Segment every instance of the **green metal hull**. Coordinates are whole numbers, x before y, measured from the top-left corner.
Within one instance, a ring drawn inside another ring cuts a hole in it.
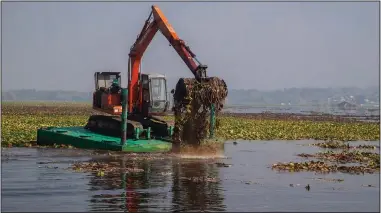
[[[134,152],[169,152],[172,148],[172,143],[168,141],[155,139],[142,139],[138,140],[132,139],[127,139],[125,144],[123,145],[120,144],[121,140],[119,137],[115,137],[98,134],[90,131],[82,127],[50,127],[38,129],[37,134],[37,145],[50,145],[57,144],[70,145],[74,147],[86,149],[95,149],[115,151]]]

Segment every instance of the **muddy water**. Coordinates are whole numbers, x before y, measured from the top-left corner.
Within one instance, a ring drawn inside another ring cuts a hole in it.
[[[226,143],[224,152],[227,159],[190,159],[157,155],[142,158],[138,156],[95,155],[88,151],[49,149],[39,149],[17,148],[2,150],[2,211],[129,211],[189,211],[193,210],[216,211],[362,211],[379,211],[379,174],[365,175],[349,175],[340,173],[325,175],[316,175],[312,172],[298,173],[278,173],[267,167],[279,161],[298,161],[302,159],[294,155],[302,152],[312,153],[323,149],[301,145],[314,142],[312,141],[265,141],[252,142],[238,141],[238,144]],[[123,167],[135,167],[144,169],[144,172],[129,174],[116,173],[103,175],[66,170],[75,161],[88,161],[95,160],[103,162],[112,162]],[[330,182],[317,178],[341,178],[344,182]],[[222,167],[215,162],[223,162],[232,166]],[[205,181],[197,182],[195,177],[209,178]],[[305,189],[306,184],[310,184],[310,192]]]

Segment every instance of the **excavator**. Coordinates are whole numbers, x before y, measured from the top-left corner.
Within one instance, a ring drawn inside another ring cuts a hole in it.
[[[163,34],[193,74],[196,81],[201,82],[207,82],[209,78],[206,74],[207,66],[201,63],[183,40],[181,40],[158,6],[153,5],[149,16],[135,42],[130,49],[128,64],[128,86],[127,109],[128,116],[127,125],[127,136],[128,138],[137,133],[133,131],[137,128],[144,129],[150,128],[153,136],[162,138],[169,137],[168,129],[170,124],[156,116],[167,112],[169,107],[169,102],[167,94],[167,81],[164,75],[155,73],[147,74],[141,72],[141,63],[143,55],[156,33],[159,31]],[[98,133],[113,136],[120,136],[120,131],[122,107],[121,104],[122,97],[121,88],[121,76],[120,72],[97,72],[94,74],[95,82],[95,90],[93,94],[93,109],[106,114],[106,115],[91,115],[85,128]],[[176,102],[186,104],[187,86],[192,86],[184,84],[186,78],[180,78],[176,86],[176,89],[171,91]]]

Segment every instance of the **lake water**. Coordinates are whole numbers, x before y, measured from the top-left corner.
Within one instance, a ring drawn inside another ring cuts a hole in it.
[[[301,153],[313,153],[324,149],[303,145],[314,141],[238,141],[237,145],[226,143],[224,154],[227,158],[223,159],[189,159],[159,155],[151,159],[128,155],[111,156],[105,155],[91,155],[92,151],[63,149],[29,148],[19,148],[3,149],[2,154],[2,211],[30,211],[41,212],[50,211],[126,211],[131,212],[140,211],[144,212],[153,211],[338,211],[364,212],[379,211],[379,174],[352,175],[340,173],[324,175],[317,175],[312,172],[294,173],[280,173],[267,168],[276,162],[304,160],[294,155]],[[75,161],[90,161],[92,160],[117,164],[123,167],[132,166],[144,169],[144,172],[129,174],[118,173],[111,175],[97,176],[97,174],[78,172],[66,169]],[[343,183],[318,180],[319,177],[344,179]],[[204,177],[220,181],[215,182],[205,181],[195,182],[193,177]],[[233,165],[230,167],[218,167],[217,162],[222,162]],[[311,185],[309,192],[304,188],[307,184]],[[380,142],[365,142],[375,144]]]
[[[261,113],[265,112],[278,113],[295,113],[308,115],[313,114],[322,113],[334,115],[357,116],[379,116],[380,112],[379,108],[374,107],[370,109],[363,107],[358,107],[357,109],[345,110],[340,109],[336,107],[320,106],[306,106],[281,105],[277,106],[228,106],[224,107],[223,111],[227,112],[238,113]]]

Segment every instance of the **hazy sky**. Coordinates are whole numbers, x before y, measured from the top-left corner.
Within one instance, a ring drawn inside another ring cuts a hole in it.
[[[374,86],[379,84],[379,42],[378,3],[345,2],[339,3],[328,2],[310,3],[271,2],[267,3],[167,3],[157,3],[181,38],[186,41],[201,62],[209,66],[208,72],[210,76],[218,76],[225,79],[230,89],[247,89],[252,88],[264,90],[297,87]],[[128,53],[149,14],[151,3],[105,2],[72,3],[42,2],[2,2],[2,89],[27,89],[50,90],[56,89],[86,91],[92,91],[94,86],[93,73],[97,71],[113,70],[123,72],[124,87],[127,80],[127,71]],[[179,77],[192,77],[191,73],[183,62],[161,33],[158,33],[144,55],[142,71],[167,74],[169,86],[173,87]]]

